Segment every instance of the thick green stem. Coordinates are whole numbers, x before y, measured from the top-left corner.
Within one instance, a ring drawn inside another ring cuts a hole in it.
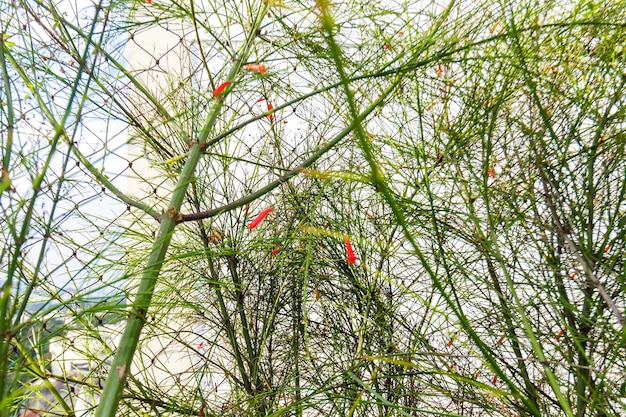
[[[2,167],[8,172],[10,166],[10,162],[12,149],[15,119],[9,74],[7,70],[6,59],[4,52],[6,45],[4,36],[0,36],[0,70],[2,73],[4,95],[6,99],[7,129],[6,140],[3,145]],[[0,182],[4,180],[4,178],[0,178]],[[5,33],[4,28],[1,33]]]
[[[155,287],[176,226],[181,219],[180,211],[189,186],[193,179],[196,167],[203,154],[204,147],[223,106],[223,99],[229,91],[226,91],[221,97],[215,100],[198,138],[189,151],[189,156],[183,168],[167,209],[162,218],[160,227],[137,291],[135,300],[131,307],[128,321],[116,354],[114,358],[105,384],[100,403],[96,411],[96,417],[114,417],[126,382],[146,318],[146,314],[150,306]],[[232,83],[241,69],[241,63],[246,61],[254,37],[269,6],[265,3],[255,18],[248,38],[226,79]]]

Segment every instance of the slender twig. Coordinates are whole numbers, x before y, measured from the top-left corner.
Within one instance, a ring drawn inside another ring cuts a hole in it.
[[[586,257],[582,255],[580,250],[570,236],[559,216],[548,185],[548,181],[544,173],[542,176],[542,185],[547,206],[550,210],[551,216],[557,228],[557,232],[567,245],[568,249],[585,271],[585,275],[595,288],[596,288],[610,310],[623,328],[624,325],[624,316],[617,306],[615,302],[608,293],[603,283],[597,277],[592,266]]]

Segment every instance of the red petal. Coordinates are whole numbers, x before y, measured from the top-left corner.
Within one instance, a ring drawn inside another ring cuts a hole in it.
[[[221,94],[227,87],[230,83],[230,81],[225,81],[216,88],[213,93],[213,97],[215,97]]]
[[[346,262],[351,264],[355,264],[356,260],[357,260],[361,259],[355,256],[354,251],[350,242],[349,237],[345,236],[344,235],[343,240],[346,248],[347,256]]]
[[[270,213],[273,211],[273,207],[269,207],[260,213],[249,225],[249,230],[252,230],[259,225],[264,218]]]
[[[259,64],[248,64],[250,65],[246,65],[244,68],[250,71],[256,71],[260,73],[261,74],[265,74],[266,70],[266,69],[265,65]]]

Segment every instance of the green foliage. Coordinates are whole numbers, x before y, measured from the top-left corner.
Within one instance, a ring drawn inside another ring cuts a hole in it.
[[[108,416],[122,415],[577,416],[622,415],[626,409],[624,393],[624,228],[626,221],[624,1],[386,2],[210,1],[16,2],[0,1],[1,48],[0,135],[2,142],[0,285],[0,416],[10,416],[48,395],[64,414]]]

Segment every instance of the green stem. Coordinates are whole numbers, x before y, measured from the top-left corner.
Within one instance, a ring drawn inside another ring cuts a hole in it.
[[[160,115],[167,121],[176,122],[157,101],[129,72],[101,47],[101,43],[95,42],[89,34],[84,33],[80,27],[74,25],[58,14],[54,8],[49,8],[48,10],[58,22],[62,23],[62,27],[67,27],[75,31],[89,45],[102,54],[119,70],[127,76],[131,82],[149,101],[155,105]],[[158,220],[159,214],[155,209],[148,205],[129,197],[120,190],[82,154],[76,146],[66,137],[72,152],[83,166],[105,187],[128,206],[135,207],[154,218]],[[26,10],[40,26],[56,43],[61,50],[67,53],[79,63],[82,72],[84,70],[103,91],[122,111],[129,118],[131,125],[140,128],[141,125],[131,113],[119,100],[114,93],[109,91],[93,73],[93,69],[85,67],[86,60],[84,56],[79,56],[64,44],[47,25],[41,23],[36,13],[26,5]]]
[[[83,72],[83,66],[79,69],[71,89],[66,109],[59,123],[47,107],[41,96],[36,83],[31,83],[23,68],[17,62],[10,53],[3,48],[3,53],[21,78],[25,81],[27,85],[32,85],[31,90],[40,107],[55,129],[50,140],[50,151],[38,175],[32,180],[33,193],[22,221],[22,226],[20,232],[15,241],[15,248],[7,269],[7,278],[2,287],[2,295],[0,302],[0,402],[5,398],[7,388],[6,384],[8,369],[8,354],[13,336],[13,331],[9,328],[11,324],[11,315],[9,308],[14,275],[20,266],[21,249],[26,241],[30,227],[36,201],[41,191],[41,186],[48,171],[59,142],[59,139],[65,135],[65,125],[70,115],[76,111],[81,112],[73,108],[74,101],[78,95],[79,85]],[[97,12],[90,27],[89,37],[93,36],[98,19]],[[83,53],[83,59],[86,59],[90,49],[86,47]],[[0,415],[6,415],[9,410],[2,410]],[[97,11],[102,10],[99,5]]]
[[[160,227],[141,279],[134,303],[132,304],[127,325],[123,334],[116,354],[113,360],[96,413],[96,417],[114,417],[118,407],[128,374],[131,369],[132,360],[138,344],[157,281],[175,229],[181,218],[180,210],[189,186],[193,179],[196,167],[202,155],[209,136],[214,127],[223,105],[223,98],[228,94],[227,90],[220,98],[215,100],[197,140],[190,149],[189,156],[183,168],[167,209],[162,218]],[[269,7],[265,3],[255,18],[249,35],[238,58],[228,74],[226,80],[233,82],[240,70],[242,62],[246,60],[257,30]]]
[[[236,303],[236,308],[240,317],[242,332],[248,353],[249,366],[250,370],[250,381],[254,383],[255,385],[254,389],[256,389],[258,373],[259,359],[259,354],[253,346],[249,331],[248,323],[245,310],[244,298],[245,298],[243,286],[236,269],[236,255],[228,255],[227,258],[228,268],[231,275],[237,300]]]
[[[350,115],[355,124],[355,130],[359,145],[370,167],[372,183],[382,196],[389,206],[394,216],[402,228],[405,236],[411,245],[415,253],[441,295],[457,316],[462,326],[477,346],[496,374],[506,382],[516,397],[520,398],[532,413],[536,416],[541,416],[538,409],[519,390],[516,386],[504,373],[497,363],[490,349],[475,331],[469,320],[458,304],[454,302],[441,281],[428,262],[409,228],[406,218],[395,199],[393,193],[387,184],[384,175],[375,158],[366,133],[359,119],[353,92],[350,88],[349,80],[344,69],[341,50],[334,39],[333,32],[335,28],[334,22],[329,10],[328,0],[321,0],[317,3],[321,10],[321,20],[325,33],[326,39],[338,73],[344,86],[344,91],[347,99]],[[455,2],[452,0],[440,18],[440,24],[450,12]]]
[[[324,146],[323,146],[310,157],[271,183],[248,195],[232,202],[216,208],[194,213],[182,215],[181,222],[196,221],[216,216],[223,213],[245,205],[270,192],[299,174],[312,165],[353,131],[356,125],[356,121],[353,121]],[[379,107],[384,100],[395,88],[399,84],[399,80],[382,92],[378,98],[370,104],[371,105],[356,118],[359,123],[366,119],[371,113]]]
[[[216,293],[218,300],[223,325],[226,330],[232,348],[235,361],[239,369],[241,379],[245,390],[250,396],[253,392],[253,389],[251,381],[245,366],[234,328],[230,320],[229,313],[224,300],[220,284],[216,284]],[[212,258],[208,258],[209,266],[213,281],[219,281],[219,277],[214,267]]]
[[[6,140],[3,145],[2,167],[8,172],[9,171],[15,124],[15,120],[12,97],[10,79],[7,69],[5,53],[6,44],[4,36],[5,31],[2,29],[0,36],[0,70],[2,71],[2,75],[4,87],[4,94],[6,98],[7,126],[7,133]]]

